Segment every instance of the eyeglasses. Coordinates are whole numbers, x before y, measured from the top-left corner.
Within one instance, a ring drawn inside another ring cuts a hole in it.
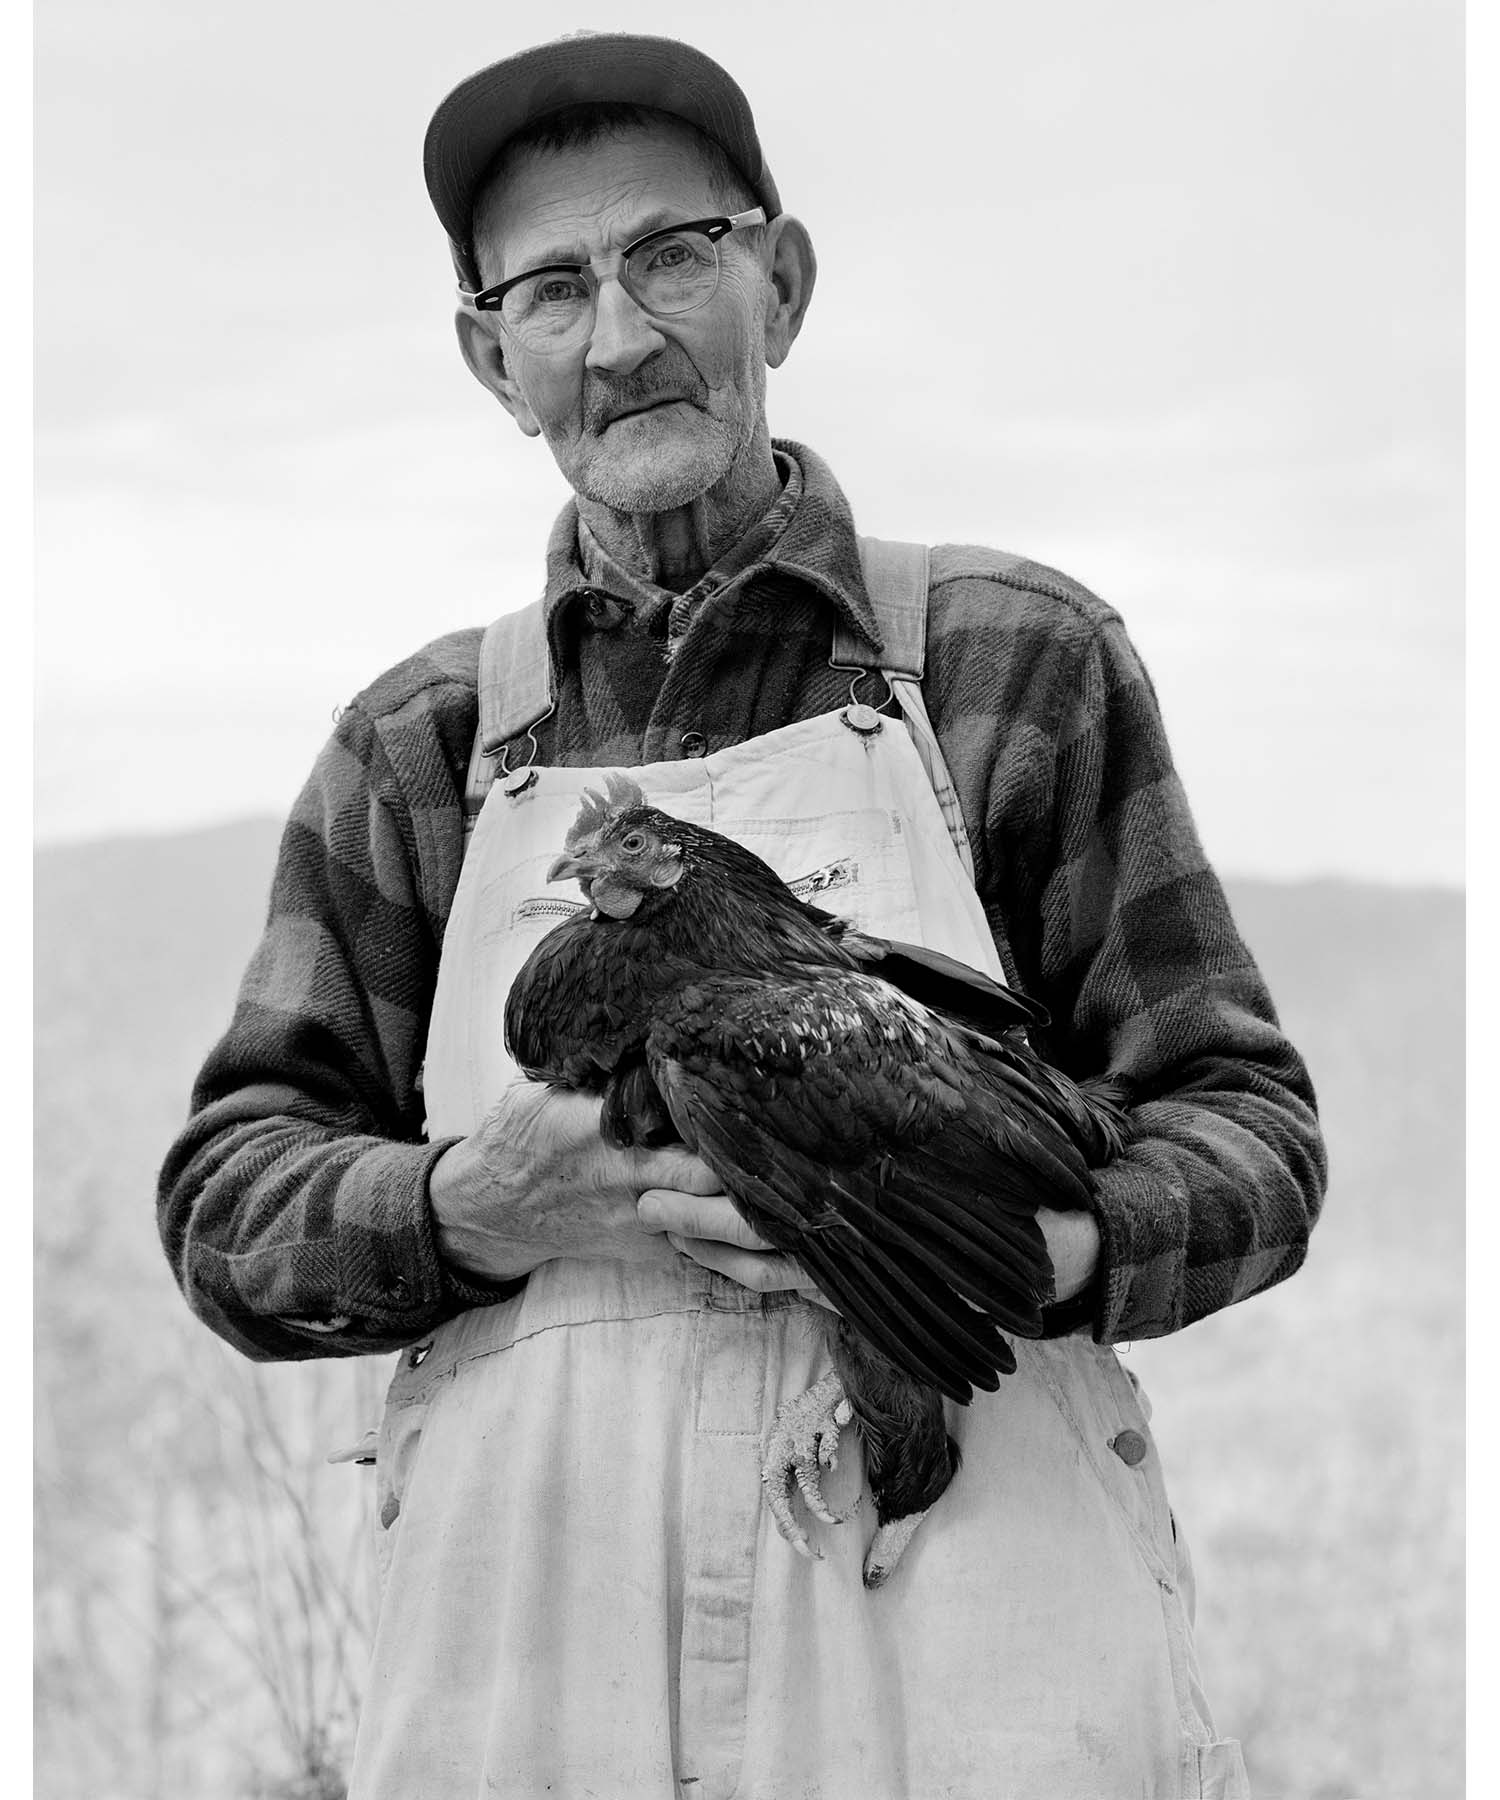
[[[674,317],[698,309],[714,298],[720,280],[719,240],[737,229],[765,223],[765,209],[758,207],[744,212],[683,223],[650,232],[623,248],[614,259],[622,287],[642,310],[655,316]],[[462,302],[478,311],[497,311],[507,333],[524,348],[539,353],[560,353],[579,346],[593,330],[600,277],[590,263],[551,263],[528,271],[474,294],[460,288]]]

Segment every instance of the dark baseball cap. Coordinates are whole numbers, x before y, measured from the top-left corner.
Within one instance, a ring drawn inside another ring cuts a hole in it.
[[[782,212],[778,191],[764,160],[748,100],[728,73],[704,53],[675,39],[633,34],[578,32],[500,60],[465,79],[440,103],[428,127],[424,145],[424,172],[430,197],[449,238],[457,271],[472,287],[479,285],[471,238],[474,199],[482,181],[504,145],[531,123],[566,106],[601,102],[624,102],[657,109],[685,121],[719,146],[746,181],[769,219]]]

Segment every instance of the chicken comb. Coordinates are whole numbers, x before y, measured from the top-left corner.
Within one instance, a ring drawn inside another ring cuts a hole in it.
[[[642,789],[626,776],[610,772],[605,776],[606,792],[602,793],[595,789],[585,789],[579,812],[565,839],[569,847],[606,829],[613,821],[629,811],[648,804]]]

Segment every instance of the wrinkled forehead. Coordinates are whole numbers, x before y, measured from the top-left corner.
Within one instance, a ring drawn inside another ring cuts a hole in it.
[[[664,118],[647,124],[610,126],[590,141],[556,147],[526,143],[501,153],[475,201],[473,242],[487,265],[498,258],[508,273],[550,256],[570,260],[627,242],[660,224],[710,215],[726,206],[721,168],[712,147],[690,127]]]

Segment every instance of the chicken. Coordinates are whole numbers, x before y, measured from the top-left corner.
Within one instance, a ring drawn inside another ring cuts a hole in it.
[[[798,897],[762,860],[729,838],[650,808],[633,782],[611,775],[607,794],[589,793],[548,879],[577,878],[591,904],[541,939],[507,997],[505,1032],[510,1055],[532,1078],[603,1096],[601,1132],[615,1144],[683,1142],[715,1172],[740,1215],[763,1238],[795,1259],[831,1306],[826,1331],[833,1374],[778,1411],[762,1474],[778,1529],[802,1554],[818,1555],[793,1510],[796,1490],[816,1518],[839,1523],[822,1499],[820,1472],[835,1463],[840,1427],[857,1424],[878,1526],[863,1565],[866,1586],[881,1586],[959,1466],[942,1399],[964,1404],[1017,1367],[1004,1333],[1035,1338],[1055,1284],[1036,1209],[1086,1207],[1090,1170],[1120,1150],[1128,1128],[1108,1084],[1077,1085],[1036,1056],[1022,1034],[1046,1013],[999,983],[939,953],[871,936]]]

